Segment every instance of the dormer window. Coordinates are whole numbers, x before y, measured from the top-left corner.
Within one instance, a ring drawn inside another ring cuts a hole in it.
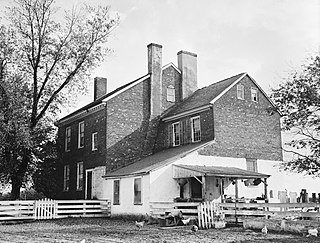
[[[242,99],[243,101],[244,97],[244,85],[240,84],[238,84],[237,87],[237,97],[238,99]]]
[[[192,135],[191,133],[192,137],[192,142],[197,142],[201,141],[201,134],[200,121],[200,117],[199,116],[191,118],[191,123]]]
[[[169,85],[167,88],[167,101],[171,102],[175,102],[175,89],[173,85]]]
[[[173,123],[172,126],[172,130],[173,132],[172,131],[173,139],[173,146],[179,146],[180,144],[180,122],[176,122],[178,123]]]
[[[257,89],[253,88],[251,88],[251,100],[254,102],[258,102],[258,94]]]

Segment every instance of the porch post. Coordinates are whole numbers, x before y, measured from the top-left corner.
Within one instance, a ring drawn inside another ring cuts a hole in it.
[[[223,178],[220,178],[220,190],[221,198],[221,202],[224,203],[224,190],[223,186],[224,188]]]
[[[235,199],[237,203],[239,197],[238,190],[238,181],[239,180],[235,179]]]
[[[202,197],[204,200],[205,202],[206,200],[206,177],[204,174],[202,177]]]
[[[268,192],[267,185],[268,187],[267,182],[267,178],[264,178],[264,187],[265,201],[268,202]]]

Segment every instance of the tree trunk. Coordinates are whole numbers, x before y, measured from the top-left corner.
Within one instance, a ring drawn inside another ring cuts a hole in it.
[[[11,182],[12,186],[11,191],[11,200],[16,200],[20,199],[20,191],[22,184],[22,182],[21,177],[15,175],[11,177]]]
[[[11,199],[14,200],[20,199],[20,190],[22,186],[24,179],[25,178],[29,162],[30,162],[31,156],[31,151],[27,149],[27,150],[24,151],[21,162],[17,165],[17,169],[16,170],[11,176],[12,189],[11,190]]]

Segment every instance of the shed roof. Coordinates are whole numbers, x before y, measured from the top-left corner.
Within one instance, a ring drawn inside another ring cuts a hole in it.
[[[195,176],[209,176],[224,177],[241,179],[245,179],[266,178],[271,176],[269,175],[264,174],[233,167],[209,166],[191,165],[182,165],[178,164],[180,165],[174,165],[173,176],[174,179],[185,178],[189,178]]]
[[[104,177],[108,178],[109,177],[120,177],[132,175],[138,175],[147,173],[153,170],[166,165],[186,156],[187,155],[198,150],[199,149],[204,147],[212,143],[212,141],[206,142],[191,144],[167,149],[149,156],[136,162],[121,168],[112,172],[106,174]]]

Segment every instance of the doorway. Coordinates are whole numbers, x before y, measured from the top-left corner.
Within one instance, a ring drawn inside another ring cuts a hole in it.
[[[86,170],[86,192],[85,199],[89,200],[93,198],[92,192],[93,182],[93,171],[92,169],[90,170]]]
[[[198,181],[201,181],[201,177],[197,177],[198,179],[197,181],[195,178],[191,178],[191,192],[192,198],[202,198],[202,184]]]

